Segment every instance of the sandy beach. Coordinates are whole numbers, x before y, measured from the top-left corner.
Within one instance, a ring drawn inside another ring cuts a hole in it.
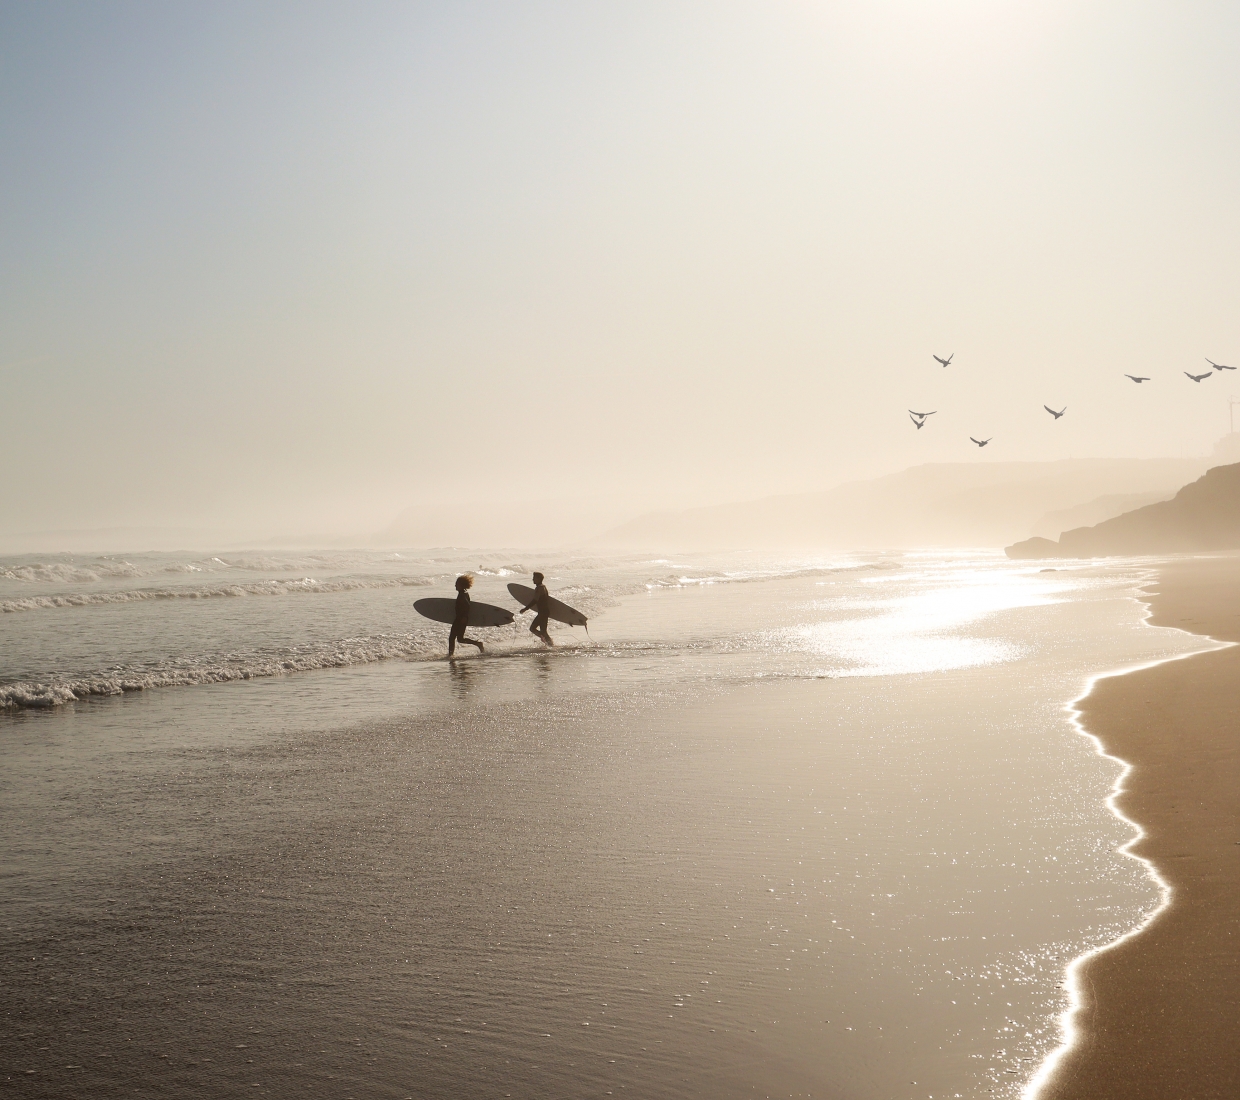
[[[1240,1010],[1240,749],[1235,689],[1240,681],[1240,648],[1235,646],[1101,681],[1081,707],[1083,725],[1113,754],[1132,764],[1117,806],[1146,833],[1132,851],[1152,861],[1172,890],[1170,903],[1144,932],[1093,959],[1084,967],[1078,1040],[1041,1096],[1055,1100],[1115,1098],[1219,1098],[1240,1096],[1240,1048],[1236,1041]],[[1229,557],[1173,563],[1161,569],[1152,604],[1153,623],[1240,643],[1240,558]]]
[[[445,661],[445,626],[411,623],[413,599],[451,580],[440,561],[362,556],[243,563],[136,555],[127,577],[6,582],[29,608],[8,614],[0,659],[47,697],[55,685],[105,683],[104,650],[144,689],[13,710],[0,721],[0,1009],[0,1081],[13,1097],[278,1095],[737,1098],[757,1095],[879,1100],[982,1096],[1013,1100],[1058,1041],[1065,962],[1113,941],[1159,902],[1143,867],[1114,853],[1132,834],[1103,804],[1118,771],[1080,736],[1063,711],[1096,674],[1197,651],[1196,637],[1146,626],[1134,595],[1151,573],[1141,564],[1107,562],[1051,573],[997,558],[679,563],[618,558],[548,565],[592,612],[590,637],[564,629],[554,650],[497,627],[485,655]],[[510,573],[484,561],[477,598],[499,601]],[[181,595],[145,595],[184,564]],[[303,671],[264,676],[279,660],[303,658]],[[230,576],[247,594],[223,596]],[[200,682],[222,670],[249,676]]]

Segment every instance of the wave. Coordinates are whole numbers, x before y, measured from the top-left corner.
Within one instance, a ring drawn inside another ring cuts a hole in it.
[[[684,574],[672,574],[662,579],[647,582],[645,588],[672,587],[688,587],[702,585],[748,583],[862,572],[898,570],[904,568],[900,562],[882,561],[842,565],[818,566],[808,566],[791,569],[759,569],[740,571],[712,571],[699,576]]]
[[[120,667],[79,676],[0,684],[0,709],[50,708],[96,696],[110,696],[162,687],[206,685],[279,676],[293,673],[354,666],[392,659],[428,659],[444,655],[443,638],[405,634],[343,639],[313,647],[298,647],[276,653],[176,661],[152,666]]]
[[[101,559],[88,566],[65,562],[38,562],[23,564],[16,564],[0,567],[0,579],[28,582],[75,583],[93,582],[110,578],[144,576],[144,571],[128,562],[109,559]]]
[[[296,580],[276,580],[235,584],[225,583],[194,588],[183,587],[135,589],[101,592],[22,597],[0,602],[0,613],[107,605],[154,600],[198,600],[224,597],[269,596],[300,594],[324,594],[349,591],[406,587],[424,587],[435,583],[435,578],[414,577],[384,578],[334,578],[322,581],[307,577]]]
[[[119,667],[86,674],[0,684],[0,710],[48,709],[96,697],[105,697],[160,688],[209,685],[369,664],[387,660],[430,661],[445,658],[445,638],[441,630],[430,634],[393,634],[339,640],[314,647],[299,647],[275,653],[179,660],[148,666]],[[524,630],[516,627],[503,630],[509,642],[517,641],[517,648],[505,648],[489,639],[485,657],[470,656],[470,660],[496,660],[592,658],[644,658],[681,652],[728,648],[727,643],[716,640],[681,643],[656,642],[580,643],[565,636],[554,650],[520,644]]]
[[[293,555],[234,554],[188,558],[182,555],[137,554],[128,559],[113,558],[105,555],[78,559],[66,555],[64,559],[36,560],[0,557],[0,580],[28,583],[89,583],[121,578],[134,578],[167,574],[206,574],[231,572],[298,573],[337,571],[388,565],[395,563],[418,565],[428,560],[404,557],[396,553],[313,553]]]

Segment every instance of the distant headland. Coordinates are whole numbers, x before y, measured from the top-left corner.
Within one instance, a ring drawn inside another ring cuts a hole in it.
[[[1080,527],[1064,532],[1058,540],[1035,537],[1006,547],[1007,557],[1015,559],[1156,554],[1217,551],[1240,549],[1240,463],[1210,468],[1202,477],[1180,489],[1172,499],[1149,504],[1089,527]]]

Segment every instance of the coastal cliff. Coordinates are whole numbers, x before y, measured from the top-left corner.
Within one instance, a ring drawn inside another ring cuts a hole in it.
[[[1032,538],[1006,547],[1007,557],[1016,559],[1156,554],[1240,549],[1240,463],[1212,468],[1196,481],[1181,488],[1172,499],[1151,504],[1090,527],[1083,527],[1063,532],[1058,541],[1042,538]]]

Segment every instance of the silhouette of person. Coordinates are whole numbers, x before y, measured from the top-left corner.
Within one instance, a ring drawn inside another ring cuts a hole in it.
[[[550,596],[544,583],[544,574],[535,571],[533,578],[535,589],[533,599],[522,610],[522,614],[532,608],[537,608],[537,613],[529,628],[530,632],[534,634],[542,640],[545,645],[550,646],[555,645],[548,632],[548,615]]]
[[[470,608],[471,601],[468,592],[473,583],[473,577],[466,574],[458,577],[455,584],[458,595],[455,602],[455,616],[450,633],[448,651],[448,656],[453,657],[457,641],[477,647],[480,653],[485,652],[483,642],[465,637],[465,632],[469,624]]]

